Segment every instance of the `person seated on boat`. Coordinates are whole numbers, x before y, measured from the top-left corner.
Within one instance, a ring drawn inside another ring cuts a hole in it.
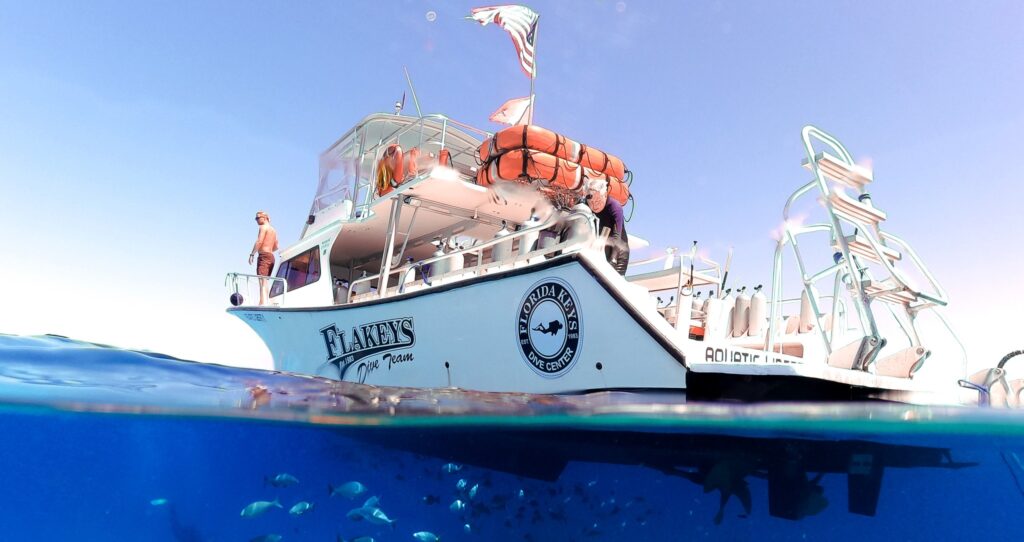
[[[624,226],[625,222],[622,205],[613,198],[608,198],[607,202],[603,209],[596,214],[599,225],[599,230],[603,231],[605,227],[611,231],[605,246],[605,254],[608,261],[619,274],[625,275],[629,259],[628,237]]]
[[[272,275],[275,259],[273,253],[279,249],[278,240],[275,228],[270,225],[269,215],[263,211],[257,211],[255,219],[259,226],[257,239],[254,244],[249,257],[250,266],[256,256],[256,274],[261,277],[268,277]],[[260,277],[260,305],[265,304],[268,291],[268,281]]]

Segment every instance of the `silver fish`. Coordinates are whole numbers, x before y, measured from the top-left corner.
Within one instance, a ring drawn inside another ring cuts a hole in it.
[[[365,518],[369,523],[377,525],[387,525],[392,528],[396,520],[391,519],[379,508],[373,508],[371,513],[367,516]]]
[[[365,501],[363,505],[364,508],[371,508],[378,507],[380,500],[380,496],[372,496]]]
[[[314,508],[314,504],[306,501],[301,501],[293,505],[289,510],[289,514],[296,516],[298,516],[310,511]]]
[[[352,481],[336,487],[329,484],[328,487],[330,496],[340,495],[346,498],[352,499],[361,494],[366,492],[367,488],[361,483],[357,481]]]
[[[465,525],[464,523],[463,529],[466,534],[471,534],[472,530],[470,524],[466,523]]]
[[[283,539],[283,535],[273,534],[267,534],[252,538],[249,542],[279,542]]]
[[[162,506],[168,504],[168,499],[164,498],[157,498],[151,500],[150,503],[153,506]]]
[[[459,513],[466,509],[466,503],[459,499],[454,500],[449,507],[450,511],[454,513]]]
[[[426,531],[421,531],[413,534],[413,537],[420,542],[439,542],[440,538],[436,535],[430,532]]]
[[[474,484],[470,489],[468,493],[468,495],[470,499],[474,499],[479,489],[479,484]]]
[[[277,498],[273,501],[256,501],[248,505],[240,512],[240,517],[251,518],[257,517],[265,513],[270,509],[274,507],[283,508]]]
[[[292,486],[298,484],[299,480],[291,474],[285,473],[280,473],[271,478],[269,477],[264,477],[264,482],[275,487],[283,488]]]
[[[464,479],[459,479],[457,482],[456,486],[457,490],[461,491],[465,490],[465,489],[467,485],[467,481]]]
[[[517,498],[519,499],[523,499],[525,496],[525,492],[523,489],[519,489],[517,493]]]
[[[462,470],[463,466],[455,463],[446,463],[442,468],[443,471],[450,474]]]
[[[380,525],[387,525],[393,528],[393,524],[397,521],[389,518],[384,511],[376,507],[362,507],[350,510],[347,514],[348,518],[355,521],[364,520],[371,524]]]

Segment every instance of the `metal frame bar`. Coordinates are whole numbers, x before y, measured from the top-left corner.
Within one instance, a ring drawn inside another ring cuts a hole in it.
[[[231,272],[226,274],[224,284],[225,287],[230,289],[234,293],[239,293],[239,279],[245,279],[246,285],[246,291],[248,291],[248,285],[253,280],[267,280],[271,281],[271,286],[268,291],[272,290],[274,282],[280,282],[282,285],[282,292],[279,296],[279,303],[283,303],[288,290],[287,282],[285,278],[279,277],[240,273]],[[252,306],[267,306],[267,304],[257,304]],[[272,297],[268,295],[268,301]]]

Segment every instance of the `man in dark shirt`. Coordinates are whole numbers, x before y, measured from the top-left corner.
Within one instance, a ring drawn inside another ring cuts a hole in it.
[[[629,259],[628,237],[624,227],[625,220],[622,205],[613,198],[608,198],[607,203],[602,211],[596,214],[599,224],[599,229],[609,228],[610,232],[605,249],[606,258],[619,274],[625,275]]]

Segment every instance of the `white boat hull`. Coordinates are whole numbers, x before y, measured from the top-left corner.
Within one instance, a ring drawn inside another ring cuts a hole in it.
[[[507,270],[375,301],[323,308],[237,308],[230,311],[251,326],[269,347],[277,369],[375,385],[409,387],[454,387],[484,391],[540,393],[571,393],[609,389],[686,389],[686,371],[682,352],[675,344],[674,330],[652,309],[625,297],[610,281],[617,280],[579,256],[568,256],[523,269]]]

